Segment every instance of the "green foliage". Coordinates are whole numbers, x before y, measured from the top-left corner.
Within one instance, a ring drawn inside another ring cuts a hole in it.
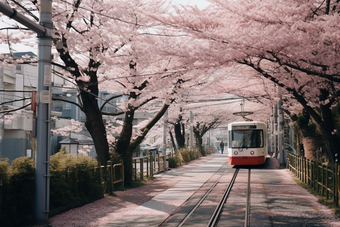
[[[62,206],[67,205],[80,200],[103,194],[103,184],[102,175],[99,169],[95,168],[97,165],[97,161],[86,156],[75,157],[74,155],[68,154],[63,150],[50,157],[50,210]],[[0,161],[0,223],[6,225],[25,223],[34,216],[35,176],[35,170],[33,160],[27,157],[16,158],[10,166],[8,159]]]
[[[189,148],[183,148],[179,150],[183,159],[183,160],[186,164],[192,160],[193,160],[199,157],[197,150],[195,149],[190,150]]]
[[[10,173],[9,172],[9,159],[3,159],[1,160],[0,161],[0,178],[2,182],[3,183],[8,181]]]
[[[308,119],[303,115],[299,115],[298,117],[297,124],[298,128],[300,129],[304,136],[305,137],[311,137],[320,136],[321,134],[322,133],[318,130],[317,129],[317,125],[314,123],[312,118]]]
[[[200,148],[200,152],[202,156],[206,156],[206,152],[204,148],[204,147],[201,146]]]
[[[113,164],[117,164],[121,162],[121,156],[114,150],[113,149],[110,153],[110,159]]]
[[[11,166],[9,164],[8,159],[0,161],[0,174],[1,178],[0,191],[0,223],[8,224],[8,223],[13,221],[17,223],[25,221],[26,217],[33,216],[34,212],[35,179],[35,171],[34,167],[33,162],[30,158],[26,157],[21,157],[14,160]]]
[[[93,159],[86,156],[82,156],[76,157],[74,155],[66,153],[66,151],[62,149],[62,150],[54,155],[50,159],[50,173],[51,177],[50,186],[50,205],[51,209],[59,207],[75,201],[79,200],[96,195],[101,194],[101,189],[100,185],[96,179],[97,175],[95,174],[94,169],[97,165],[97,161]]]
[[[18,213],[24,215],[30,215],[32,210],[34,210],[34,206],[35,182],[35,170],[33,160],[27,157],[20,157],[13,161],[10,169],[11,173],[11,188],[12,192],[16,195],[15,197],[14,204],[16,204],[16,208]]]
[[[169,157],[168,160],[169,166],[170,168],[174,168],[178,167],[178,161],[177,157]]]
[[[186,148],[183,148],[179,150],[183,159],[184,163],[186,163],[186,164],[191,161],[190,152],[190,150]]]
[[[11,190],[10,189],[10,181],[9,183],[10,175],[10,171],[8,159],[2,159],[0,162],[0,223],[6,223],[6,221],[10,219],[9,214],[10,216],[13,211],[15,211],[15,207],[11,205],[10,201],[11,201],[9,194]]]
[[[206,154],[206,152],[204,148],[205,147],[197,148],[199,147],[194,147],[194,148],[190,150],[190,154],[191,160],[197,159],[198,158],[202,156],[205,156]],[[201,155],[203,154],[201,153],[203,149],[203,152],[205,155]]]
[[[299,115],[297,121],[297,123],[298,127],[302,129],[307,127],[309,122],[308,121],[308,120],[305,116],[301,115]]]

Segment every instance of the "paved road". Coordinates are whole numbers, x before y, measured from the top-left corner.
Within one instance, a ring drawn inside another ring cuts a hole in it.
[[[251,194],[251,226],[336,226],[340,227],[340,220],[336,219],[329,209],[317,203],[316,197],[310,194],[304,189],[295,183],[287,169],[279,169],[276,159],[268,158],[265,164],[257,168],[252,169],[251,184],[252,189]],[[182,178],[179,182],[172,187],[164,191],[130,212],[126,215],[115,218],[105,225],[105,227],[132,226],[177,226],[185,214],[193,204],[197,193],[213,174],[220,169],[223,164],[228,160],[226,154],[213,154],[212,158],[206,160],[192,165],[190,163],[184,168],[180,168],[156,175],[156,179],[165,181],[175,178]],[[223,222],[223,226],[233,226],[232,218]],[[233,213],[232,207],[224,213]]]

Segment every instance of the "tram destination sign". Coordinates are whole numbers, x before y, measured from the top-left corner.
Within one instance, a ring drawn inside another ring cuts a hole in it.
[[[233,131],[234,130],[245,129],[251,129],[255,128],[256,130],[256,125],[238,125],[236,126],[232,126]]]

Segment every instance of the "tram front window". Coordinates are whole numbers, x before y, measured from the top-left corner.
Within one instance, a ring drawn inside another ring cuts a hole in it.
[[[229,145],[232,148],[260,148],[264,146],[263,130],[257,130],[251,129],[253,130],[234,130],[230,131],[230,135],[229,136],[230,140]]]

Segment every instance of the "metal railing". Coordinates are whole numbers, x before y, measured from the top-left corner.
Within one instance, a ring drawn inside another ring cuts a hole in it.
[[[328,199],[332,199],[336,207],[339,207],[340,181],[340,168],[338,164],[332,165],[325,165],[317,161],[310,160],[303,157],[288,153],[288,166],[290,171],[304,183],[312,187],[319,195],[324,196]]]

